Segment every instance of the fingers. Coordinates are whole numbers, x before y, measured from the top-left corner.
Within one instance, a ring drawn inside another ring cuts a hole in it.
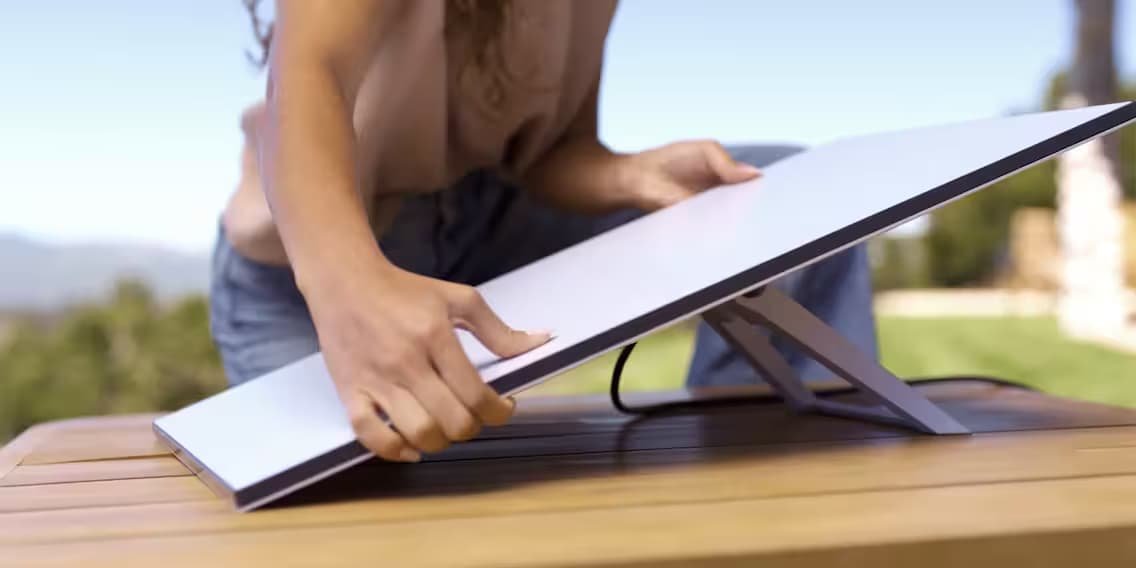
[[[650,211],[671,206],[695,195],[697,193],[687,188],[675,183],[658,183],[652,190],[650,198],[645,204],[645,210]]]
[[[376,356],[373,351],[362,366],[370,371],[340,385],[353,427],[361,444],[380,457],[393,461],[419,461],[422,454],[441,451],[453,442],[472,439],[484,424],[503,425],[512,415],[516,403],[501,397],[484,382],[464,351],[454,331],[455,325],[473,332],[484,345],[499,356],[512,357],[549,341],[550,333],[526,333],[511,329],[498,318],[474,288],[441,282],[441,303],[438,295],[433,296],[432,312],[405,319],[416,324],[396,327],[395,336]],[[386,414],[388,425],[377,409]]]
[[[370,451],[381,458],[390,461],[416,462],[421,460],[420,453],[408,445],[402,436],[389,427],[381,418],[375,406],[376,402],[368,394],[359,392],[348,397],[346,408],[353,428],[360,443]]]
[[[490,386],[485,383],[466,355],[452,330],[447,330],[435,339],[432,355],[434,363],[448,390],[460,400],[464,409],[469,409],[480,423],[492,426],[504,425],[512,415],[515,404],[497,394]]]
[[[371,394],[386,412],[394,426],[406,441],[419,451],[429,453],[441,451],[449,445],[449,441],[442,429],[438,420],[426,410],[421,402],[409,391],[401,386],[390,383],[385,383]]]
[[[515,356],[535,348],[551,340],[551,332],[524,332],[510,328],[495,314],[474,287],[453,285],[447,289],[450,311],[450,316],[456,325],[473,333],[483,345],[496,355],[506,358]]]
[[[730,184],[739,183],[753,179],[761,175],[760,170],[750,165],[735,161],[723,147],[717,142],[710,141],[702,144],[702,150],[708,165],[722,183]]]
[[[362,393],[351,398],[348,407],[351,422],[359,440],[368,450],[389,461],[420,461],[422,452],[431,453],[443,450],[452,442],[469,440],[479,433],[483,420],[476,416],[445,382],[431,369],[412,370],[406,381],[377,383],[370,393]],[[473,383],[466,377],[461,392],[478,393],[470,397],[477,405],[479,414],[487,417],[483,422],[495,425],[503,424],[512,414],[514,403],[500,398],[474,372]],[[384,422],[375,407],[384,410],[393,425],[393,429]],[[477,388],[484,389],[487,393],[479,393]],[[458,343],[450,331],[452,342]]]
[[[481,430],[481,421],[454,392],[450,386],[431,370],[429,377],[415,381],[411,387],[411,392],[428,414],[436,420],[443,434],[448,441],[463,441],[471,439]]]

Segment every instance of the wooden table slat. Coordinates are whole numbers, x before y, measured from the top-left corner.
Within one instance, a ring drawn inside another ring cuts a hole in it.
[[[545,464],[552,474],[537,478],[529,460],[492,460],[371,468],[326,490],[300,497],[315,505],[282,507],[236,516],[226,504],[213,502],[201,507],[161,504],[130,509],[91,507],[30,512],[0,517],[0,543],[170,535],[227,530],[407,522],[461,516],[482,517],[526,513],[744,499],[797,497],[807,495],[900,490],[940,486],[1136,474],[1136,448],[1127,444],[1136,439],[1136,426],[1055,433],[1020,435],[992,434],[943,442],[880,442],[867,447],[853,443],[807,448],[739,452],[683,450],[640,451],[620,458],[620,474],[611,476],[611,457],[557,458]],[[119,484],[104,490],[128,491],[128,484]],[[167,499],[166,493],[154,492],[153,498]],[[413,478],[400,477],[396,472],[413,473]],[[98,495],[99,502],[116,499]]]
[[[84,461],[64,463],[20,465],[0,479],[0,487],[20,486],[115,480],[193,475],[175,457],[166,456],[103,460]]]
[[[977,383],[953,383],[918,387],[981,435],[932,439],[896,429],[819,416],[794,416],[777,404],[709,409],[694,415],[670,415],[634,422],[613,412],[603,398],[525,399],[515,423],[416,465],[365,464],[301,492],[277,507],[239,515],[186,473],[151,435],[151,415],[82,419],[32,428],[0,453],[0,563],[114,565],[357,564],[380,557],[391,565],[701,565],[710,560],[781,566],[976,565],[1001,557],[1006,565],[1131,565],[1136,548],[1136,412]],[[675,395],[636,395],[641,403]]]
[[[80,431],[67,431],[56,433],[51,436],[51,443],[36,448],[24,456],[20,464],[28,465],[66,463],[125,458],[152,457],[169,455],[169,451],[150,433],[148,425],[145,430],[134,426],[88,432]]]
[[[0,487],[0,513],[13,513],[57,509],[80,509],[89,507],[202,500],[214,500],[215,496],[194,477],[182,476],[153,478],[26,486]]]
[[[994,536],[1021,536],[1015,557],[1022,565],[1055,566],[1047,541],[1053,533],[1080,533],[1136,524],[1136,476],[1108,476],[1005,484],[965,485],[894,491],[747,500],[716,501],[610,509],[546,512],[479,518],[451,518],[390,524],[331,525],[268,531],[220,531],[206,534],[113,540],[94,540],[8,547],[4,556],[18,563],[63,562],[77,558],[102,559],[105,565],[186,565],[321,564],[348,559],[380,558],[391,565],[438,566],[476,566],[651,565],[662,560],[698,563],[722,557],[753,562],[836,547],[851,548],[918,542],[933,534],[935,542],[981,542]],[[1130,544],[1096,552],[1103,565],[1128,565],[1136,549]],[[923,565],[946,566],[982,558],[972,547],[958,550],[950,565],[929,557]]]

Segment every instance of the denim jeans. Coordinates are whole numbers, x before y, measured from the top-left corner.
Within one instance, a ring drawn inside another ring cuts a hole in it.
[[[453,186],[440,192],[409,196],[391,226],[378,242],[392,263],[415,273],[474,286],[635,218],[638,213],[629,211],[598,217],[569,213],[545,206],[491,174],[483,171],[468,175]],[[239,255],[220,230],[214,251],[210,298],[211,329],[231,384],[238,384],[316,352],[320,348],[311,317],[290,268],[263,264]],[[866,352],[876,356],[875,324],[871,308],[871,283],[865,247],[860,245],[777,279],[774,284]],[[690,386],[748,385],[760,381],[754,370],[704,323],[698,326],[695,352],[687,372]],[[784,146],[750,146],[730,149],[736,159],[761,168],[799,150]],[[773,343],[802,377],[809,380],[830,376],[822,367],[774,337]]]

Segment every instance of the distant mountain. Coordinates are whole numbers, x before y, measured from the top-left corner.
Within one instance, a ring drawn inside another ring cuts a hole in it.
[[[208,288],[209,260],[206,254],[194,255],[150,245],[102,243],[70,245],[47,244],[11,234],[0,234],[0,312],[19,313],[54,311],[72,304],[100,300],[109,294],[118,280],[132,278],[145,282],[160,300],[170,300],[192,293],[202,293]]]

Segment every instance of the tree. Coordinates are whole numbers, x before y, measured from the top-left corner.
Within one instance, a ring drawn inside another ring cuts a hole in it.
[[[148,289],[139,283],[123,282],[106,304],[79,306],[52,322],[23,321],[14,325],[6,341],[0,345],[0,442],[32,424],[66,417],[176,409],[222,389],[225,384],[224,374],[209,334],[207,302],[200,296],[189,297],[171,306],[158,306]]]
[[[1121,182],[1117,159],[1117,141],[1113,136],[1089,142],[1062,155],[1058,162],[1058,228],[1062,257],[1060,301],[1058,307],[1059,320],[1064,331],[1074,337],[1090,339],[1114,336],[1121,332],[1126,322],[1123,275],[1123,217],[1121,209]],[[1061,106],[1069,108],[1116,101],[1117,89],[1114,48],[1115,0],[1074,0],[1076,15],[1075,52]]]
[[[991,187],[937,210],[931,214],[929,227],[925,236],[927,268],[930,285],[953,287],[987,285],[996,282],[1007,255],[1010,221],[1015,210],[1024,207],[1053,208],[1056,192],[1053,182],[1055,169],[1052,162],[1046,162],[998,182]]]
[[[1041,207],[1055,209],[1057,205],[1057,170],[1055,162],[1046,162],[997,183],[987,190],[939,209],[931,214],[926,243],[928,250],[925,257],[930,284],[936,286],[969,286],[987,284],[997,281],[1002,261],[1006,260],[1010,218],[1015,210],[1022,207]],[[1123,194],[1126,199],[1136,202],[1136,128],[1125,128],[1105,139],[1109,151],[1124,158],[1112,163],[1117,168]],[[1070,92],[1071,72],[1067,69],[1054,74],[1048,83],[1038,108],[1028,108],[1021,111],[1056,110],[1065,106]],[[1136,100],[1136,82],[1129,82],[1105,102],[1119,100]]]

